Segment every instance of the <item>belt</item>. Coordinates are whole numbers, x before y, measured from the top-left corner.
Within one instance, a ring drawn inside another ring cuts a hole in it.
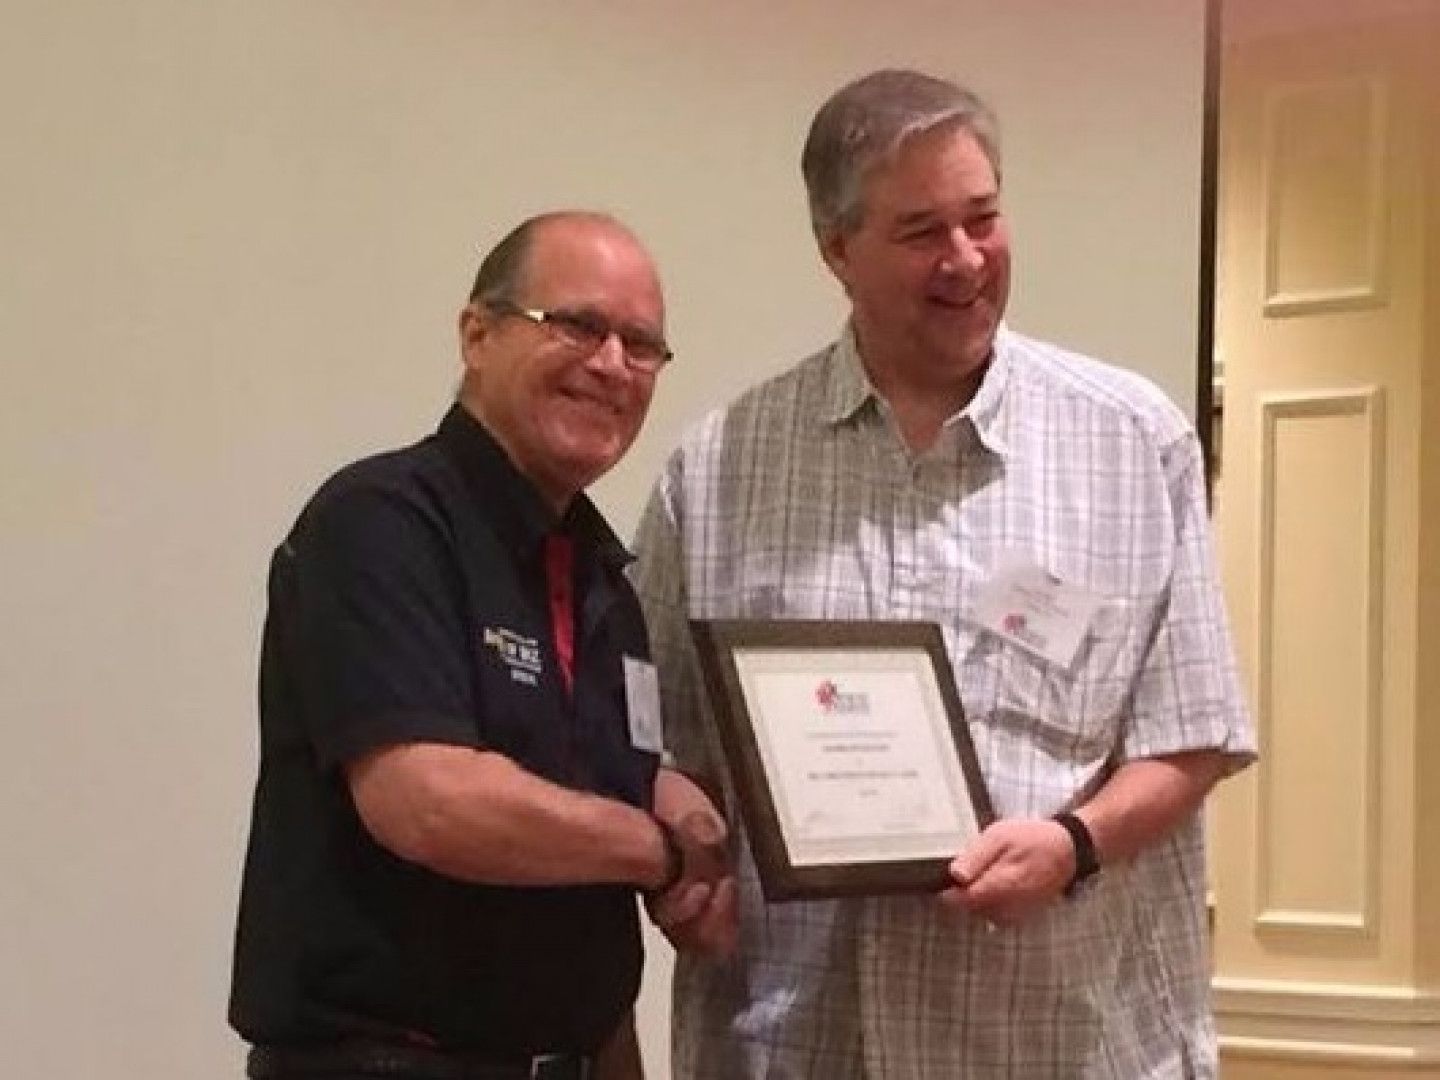
[[[583,1055],[555,1053],[502,1060],[482,1057],[473,1053],[453,1052],[372,1041],[348,1041],[314,1046],[253,1046],[248,1054],[247,1075],[252,1080],[287,1080],[291,1078],[363,1076],[385,1077],[397,1080],[591,1080],[593,1062]]]

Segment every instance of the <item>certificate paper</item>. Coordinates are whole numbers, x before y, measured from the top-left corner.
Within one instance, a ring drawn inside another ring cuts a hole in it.
[[[719,620],[692,624],[764,891],[769,899],[943,888],[948,861],[993,817],[980,777],[938,626],[920,623],[792,621],[762,622]]]

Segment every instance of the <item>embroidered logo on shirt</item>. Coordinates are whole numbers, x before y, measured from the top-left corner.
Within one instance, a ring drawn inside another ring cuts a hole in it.
[[[499,657],[506,665],[513,681],[531,686],[537,686],[539,677],[543,672],[540,644],[538,639],[526,637],[507,629],[486,626],[482,632],[482,642],[485,647],[494,649]]]

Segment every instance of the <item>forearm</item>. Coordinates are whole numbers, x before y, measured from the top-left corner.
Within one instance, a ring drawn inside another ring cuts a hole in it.
[[[388,748],[357,762],[349,771],[351,786],[362,820],[375,839],[400,857],[445,875],[468,881],[512,885],[547,885],[606,882],[627,883],[646,888],[658,885],[665,872],[665,846],[658,827],[648,813],[620,801],[568,789],[531,774],[500,754],[432,744],[413,744]]]
[[[999,923],[1016,923],[1058,899],[1076,869],[1076,850],[1070,836],[1057,822],[1041,819],[1014,818],[996,821],[958,855],[949,868],[956,884],[942,894],[942,901]],[[1199,751],[1130,762],[1120,767],[1093,798],[1075,811],[1092,835],[1101,865],[1126,861],[1169,834],[1198,809],[1206,793],[1223,774],[1226,757],[1219,751]]]
[[[1094,797],[1075,811],[1093,836],[1101,864],[1127,861],[1170,834],[1199,809],[1206,795],[1225,772],[1225,754],[1216,750],[1202,750],[1132,761],[1120,766]]]

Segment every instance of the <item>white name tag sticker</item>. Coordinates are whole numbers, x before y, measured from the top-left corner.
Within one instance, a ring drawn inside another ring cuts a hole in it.
[[[991,579],[981,589],[977,604],[975,621],[990,632],[1057,666],[1068,669],[1072,665],[1085,634],[1103,599],[1086,588],[1064,582],[1037,564],[1019,557],[1011,557],[1001,561]]]
[[[636,749],[658,754],[663,751],[663,734],[656,667],[652,663],[625,655],[623,659],[627,709],[632,746]]]

